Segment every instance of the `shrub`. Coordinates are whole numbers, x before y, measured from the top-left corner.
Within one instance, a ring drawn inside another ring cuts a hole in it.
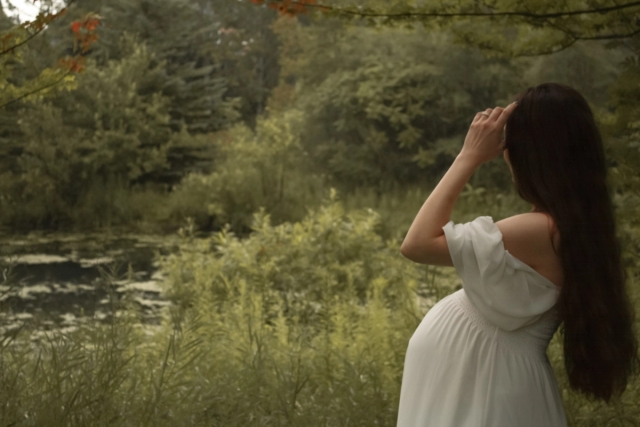
[[[408,339],[420,320],[415,293],[423,271],[402,258],[396,241],[385,242],[374,232],[378,217],[373,211],[348,213],[334,200],[299,222],[272,226],[264,211],[255,216],[252,235],[241,241],[227,230],[205,240],[184,245],[180,253],[164,260],[163,269],[168,273],[167,292],[184,313],[197,312],[203,323],[203,344],[208,355],[203,371],[210,382],[198,394],[209,409],[203,416],[210,423],[222,425],[339,425],[348,419],[351,425],[390,425],[395,422],[404,355]]]
[[[174,203],[176,215],[182,219],[192,216],[198,227],[218,230],[228,223],[235,232],[246,232],[250,230],[253,214],[264,207],[276,223],[301,220],[309,207],[318,207],[324,190],[322,177],[309,173],[309,162],[300,146],[299,131],[300,113],[294,110],[281,115],[274,114],[268,118],[259,119],[254,131],[243,125],[239,125],[229,131],[220,133],[217,139],[219,157],[216,161],[212,174],[195,173],[185,177],[172,194],[172,198],[181,202]]]

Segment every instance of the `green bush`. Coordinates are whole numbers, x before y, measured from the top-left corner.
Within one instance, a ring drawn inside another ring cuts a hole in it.
[[[325,190],[322,177],[310,173],[309,161],[301,148],[299,136],[300,112],[293,110],[281,115],[274,114],[267,118],[258,119],[255,131],[244,125],[239,125],[229,131],[220,133],[216,141],[219,154],[212,174],[192,174],[184,178],[171,195],[175,209],[172,215],[182,220],[191,217],[199,228],[220,229],[227,224],[236,232],[249,232],[253,214],[263,207],[276,223],[301,220],[309,209],[319,205]]]
[[[256,215],[251,236],[241,241],[226,230],[206,240],[184,246],[180,254],[164,260],[163,270],[168,272],[167,292],[180,308],[198,314],[203,324],[203,344],[208,355],[205,376],[212,382],[202,390],[203,405],[212,409],[204,417],[215,425],[343,425],[347,419],[350,426],[391,425],[395,423],[405,349],[410,336],[420,320],[415,291],[423,276],[421,269],[403,259],[399,253],[397,242],[385,242],[374,232],[378,217],[373,211],[346,213],[339,203],[333,202],[310,214],[302,222],[272,226],[264,212]],[[217,397],[203,397],[213,393],[214,383]]]

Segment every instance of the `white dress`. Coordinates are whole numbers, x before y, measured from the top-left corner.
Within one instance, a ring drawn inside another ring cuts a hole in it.
[[[397,427],[559,427],[567,425],[560,392],[546,353],[547,346],[560,323],[555,306],[560,288],[504,249],[501,232],[490,216],[483,216],[464,224],[448,223],[443,227],[455,269],[462,280],[463,288],[443,299],[430,309],[410,339],[404,364]]]

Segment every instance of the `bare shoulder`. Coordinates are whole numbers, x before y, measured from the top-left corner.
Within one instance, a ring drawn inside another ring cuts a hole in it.
[[[560,260],[556,252],[559,248],[559,236],[553,220],[548,214],[535,212],[517,215],[495,222],[502,234],[504,247],[514,256],[525,263],[559,286],[563,280]]]
[[[517,215],[495,222],[502,233],[504,238],[507,239],[514,237],[519,240],[523,238],[529,238],[534,239],[540,235],[544,231],[548,237],[550,232],[555,231],[555,226],[552,219],[548,214],[536,212],[530,212]]]

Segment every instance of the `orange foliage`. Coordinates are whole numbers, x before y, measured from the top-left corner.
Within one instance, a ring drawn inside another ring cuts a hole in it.
[[[96,33],[97,28],[100,24],[100,17],[95,14],[88,14],[81,20],[75,21],[70,24],[70,28],[74,36],[74,50],[75,56],[69,56],[62,58],[58,61],[58,67],[71,72],[82,72],[85,68],[85,63],[84,56],[88,51],[92,44],[98,40],[98,36]]]
[[[100,23],[100,17],[95,14],[88,14],[84,19],[70,23],[71,30],[74,36],[74,56],[69,56],[62,58],[58,61],[57,67],[68,72],[80,72],[84,70],[85,66],[84,56],[89,50],[90,46],[98,40],[96,30]],[[10,31],[0,37],[0,55],[14,52],[16,48],[30,40],[45,29],[51,22],[67,13],[67,9],[63,8],[58,13],[46,13],[42,12],[32,21],[26,21],[19,26],[28,33],[27,39],[18,43],[12,42],[15,38],[15,34]]]
[[[86,53],[91,45],[99,39],[96,33],[96,29],[100,24],[99,16],[94,14],[90,14],[80,21],[74,21],[71,25],[71,30],[74,34],[74,51],[78,51],[79,47],[82,54]]]
[[[4,103],[1,107],[5,106],[52,86],[64,80],[69,74],[81,72],[85,69],[85,55],[92,44],[99,40],[95,32],[100,23],[100,16],[93,14],[89,14],[82,20],[72,22],[70,26],[74,37],[74,55],[61,58],[55,68],[61,72],[61,77],[52,83],[47,83],[41,87]],[[44,30],[53,21],[66,14],[68,9],[64,8],[55,13],[40,12],[33,21],[26,21],[14,29],[4,32],[0,36],[0,55],[15,55],[17,49],[28,43]],[[33,0],[34,4],[38,0]]]
[[[82,72],[85,68],[85,64],[84,57],[80,56],[76,57],[69,57],[61,58],[58,63],[58,67],[73,72]]]

